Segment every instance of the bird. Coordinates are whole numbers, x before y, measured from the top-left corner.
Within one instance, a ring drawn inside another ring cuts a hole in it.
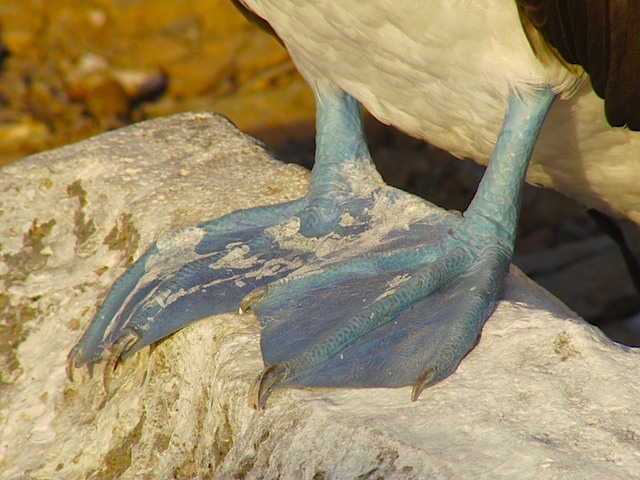
[[[254,312],[260,325],[263,368],[252,389],[256,407],[264,408],[272,392],[280,388],[335,388],[412,387],[411,400],[417,400],[424,389],[449,377],[479,340],[483,326],[498,305],[513,253],[522,187],[525,181],[557,190],[589,207],[640,225],[640,193],[636,174],[640,169],[640,2],[629,0],[231,0],[245,15],[278,38],[313,92],[316,103],[316,151],[308,195],[286,203],[243,210],[162,237],[117,280],[79,342],[69,354],[69,367],[92,366],[104,359],[123,360],[148,345],[205,316],[228,311]],[[429,202],[384,184],[370,156],[363,129],[362,105],[380,121],[453,154],[488,166],[466,211],[454,216],[427,209]]]

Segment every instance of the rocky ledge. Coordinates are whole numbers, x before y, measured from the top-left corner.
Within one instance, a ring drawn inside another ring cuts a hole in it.
[[[306,479],[511,478],[631,478],[640,471],[640,353],[612,343],[515,269],[507,282],[506,297],[486,326],[481,341],[452,377],[423,393],[419,401],[410,402],[410,389],[276,391],[265,411],[252,410],[247,395],[261,368],[258,327],[253,316],[229,314],[205,319],[179,332],[153,349],[144,349],[107,376],[99,365],[92,376],[79,369],[71,382],[65,372],[67,354],[79,338],[115,278],[163,232],[254,205],[281,202],[304,195],[308,182],[307,170],[275,161],[258,143],[240,132],[221,116],[210,114],[184,114],[139,124],[27,158],[0,171],[0,463],[0,478],[137,478],[302,478]]]

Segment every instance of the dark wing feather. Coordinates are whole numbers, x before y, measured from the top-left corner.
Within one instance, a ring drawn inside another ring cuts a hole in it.
[[[247,20],[261,28],[261,29],[275,37],[281,44],[283,44],[281,40],[267,21],[258,15],[240,2],[240,0],[231,0],[232,4],[238,9]]]
[[[566,63],[581,65],[590,76],[592,85],[596,93],[605,100],[605,110],[608,121],[613,126],[627,126],[633,130],[640,130],[640,0],[516,0],[526,31],[529,24],[538,30],[546,42],[551,45]]]

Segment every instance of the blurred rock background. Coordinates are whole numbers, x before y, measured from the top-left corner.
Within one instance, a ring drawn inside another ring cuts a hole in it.
[[[261,139],[282,159],[311,167],[313,155],[313,98],[278,42],[247,22],[228,0],[2,0],[0,7],[0,167],[30,154],[73,142],[134,122],[184,111],[217,111],[229,117],[244,131]],[[583,208],[555,193],[532,188],[526,190],[515,263],[583,316],[626,344],[640,344],[635,320],[620,322],[640,310],[640,300],[630,281],[616,245],[598,230]],[[475,189],[483,170],[471,162],[452,160],[447,154],[367,118],[367,125],[373,156],[387,181],[447,208],[464,209]]]

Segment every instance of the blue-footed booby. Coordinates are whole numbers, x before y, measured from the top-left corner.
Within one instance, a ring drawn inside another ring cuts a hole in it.
[[[414,401],[425,388],[447,378],[479,340],[481,330],[499,302],[513,252],[523,181],[555,188],[585,205],[640,224],[640,133],[640,2],[630,0],[233,0],[244,12],[278,37],[316,97],[316,154],[308,195],[285,204],[242,210],[159,239],[115,284],[70,357],[70,366],[91,365],[106,357],[124,359],[138,350],[207,315],[238,310],[255,312],[261,327],[261,346],[265,368],[256,383],[256,405],[264,406],[272,389],[287,387],[356,388],[413,386]],[[420,199],[384,184],[371,159],[362,128],[362,104],[379,120],[452,153],[488,165],[471,205],[461,215],[435,214]]]

